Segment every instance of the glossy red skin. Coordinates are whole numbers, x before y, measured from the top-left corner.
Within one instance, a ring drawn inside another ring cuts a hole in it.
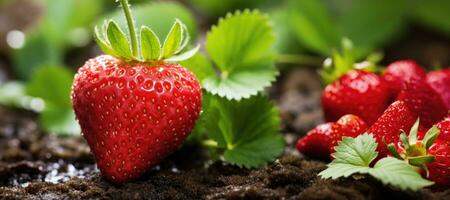
[[[298,151],[307,156],[324,160],[328,160],[330,155],[329,148],[331,141],[331,136],[337,128],[335,123],[331,122],[319,125],[313,129],[308,132],[307,135],[301,138],[297,142],[296,147]]]
[[[200,85],[195,77],[191,72],[179,65],[173,64],[159,64],[152,66],[142,63],[129,64],[107,55],[102,55],[86,62],[84,66],[80,68],[75,76],[72,91],[72,97],[73,107],[85,138],[89,145],[99,168],[104,178],[113,183],[123,183],[137,178],[147,170],[159,163],[162,159],[179,147],[193,128],[201,110],[201,104],[202,98]]]
[[[430,86],[439,94],[446,105],[448,110],[450,110],[450,69],[441,69],[443,70],[439,70],[433,71],[427,74],[427,81]]]
[[[341,118],[335,123],[331,122],[319,125],[307,133],[307,135],[299,139],[296,146],[299,151],[303,154],[310,157],[318,158],[323,160],[327,160],[331,158],[330,154],[335,152],[333,147],[341,140],[343,136],[355,137],[364,132],[367,128],[365,122],[360,118],[354,115],[346,115]]]
[[[392,99],[395,99],[396,97],[403,88],[405,82],[407,82],[412,78],[422,78],[426,77],[426,71],[418,64],[412,60],[400,60],[390,64],[383,73],[382,77],[388,85],[391,95]]]
[[[439,130],[439,134],[438,138],[445,141],[450,142],[450,117],[447,117],[447,118],[443,120],[437,124],[436,125]]]
[[[386,146],[383,142],[383,137],[387,145],[391,143],[396,144],[398,143],[401,130],[404,130],[407,134],[417,119],[417,114],[410,109],[405,102],[401,101],[396,101],[388,107],[381,117],[367,130],[367,132],[373,134],[378,144],[377,150],[379,153],[378,158],[386,157],[390,153]]]
[[[430,148],[427,153],[435,156],[435,161],[432,162],[426,165],[429,171],[429,175],[427,178],[432,181],[434,181],[437,186],[442,186],[449,187],[450,185],[450,142],[437,139],[435,142]],[[426,176],[425,171],[422,175]]]
[[[354,115],[349,114],[344,116],[339,119],[336,123],[339,127],[339,131],[334,131],[332,135],[331,136],[331,141],[330,145],[329,150],[331,154],[335,152],[334,148],[338,143],[338,142],[342,140],[342,137],[346,136],[347,137],[352,137],[354,138],[365,132],[368,128],[368,127],[364,121],[359,117]]]
[[[444,103],[441,98],[427,83],[425,78],[421,78],[417,79],[413,78],[406,83],[404,89],[400,93],[397,98],[397,100],[401,100],[405,102],[410,108],[414,112],[420,117],[420,122],[425,128],[429,128],[433,125],[441,120],[447,115],[448,111]]]
[[[378,75],[360,70],[361,71],[351,71],[341,77],[326,87],[322,94],[321,100],[324,113],[327,121],[335,121],[347,114],[353,114],[360,117],[369,125],[373,124],[386,108],[390,99],[388,87],[382,79]]]

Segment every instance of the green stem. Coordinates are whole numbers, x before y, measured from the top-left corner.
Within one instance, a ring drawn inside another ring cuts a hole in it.
[[[323,58],[313,56],[296,54],[278,54],[276,60],[278,63],[293,64],[303,65],[316,66],[321,66],[323,61]]]
[[[121,5],[126,18],[130,36],[132,48],[132,54],[137,58],[139,57],[138,48],[137,37],[135,29],[135,25],[133,17],[131,13],[130,7],[128,3],[128,0],[120,0],[120,3]]]

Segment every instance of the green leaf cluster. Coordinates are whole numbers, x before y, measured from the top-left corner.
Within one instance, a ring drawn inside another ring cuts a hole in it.
[[[365,133],[355,138],[348,137],[344,137],[340,143],[335,147],[336,153],[332,154],[333,158],[335,158],[328,166],[328,168],[321,172],[319,176],[325,179],[331,178],[336,179],[342,177],[346,178],[355,174],[368,174],[380,181],[384,184],[393,186],[405,190],[413,190],[415,191],[433,184],[433,182],[423,179],[416,169],[416,168],[401,160],[393,157],[385,157],[376,162],[372,168],[370,164],[376,159],[378,154],[376,151],[377,143],[372,134]]]
[[[158,37],[153,30],[146,26],[145,25],[141,26],[140,31],[136,32],[135,22],[127,1],[120,2],[124,10],[125,15],[129,32],[128,37],[125,32],[123,32],[118,23],[111,19],[104,22],[104,25],[95,27],[95,38],[98,45],[105,53],[128,61],[153,62],[163,60],[167,62],[176,62],[190,58],[198,51],[199,46],[185,52],[182,52],[189,43],[190,37],[187,30],[187,26],[177,19],[169,31],[162,45]]]
[[[271,26],[268,17],[258,11],[245,10],[229,14],[224,18],[208,32],[206,40],[206,51],[208,56],[202,54],[198,54],[187,60],[180,63],[194,72],[200,81],[205,91],[203,98],[203,112],[191,138],[194,140],[200,138],[203,133],[203,144],[209,147],[213,158],[217,158],[229,163],[242,167],[251,168],[260,166],[272,161],[283,152],[285,142],[279,131],[280,123],[279,112],[268,98],[261,93],[265,86],[269,86],[278,73],[274,64],[272,48],[274,39]]]

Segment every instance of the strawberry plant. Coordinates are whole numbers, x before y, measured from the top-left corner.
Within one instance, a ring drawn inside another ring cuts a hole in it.
[[[175,150],[192,131],[200,113],[204,98],[203,112],[198,130],[205,130],[208,139],[202,143],[224,154],[216,156],[230,163],[250,168],[259,166],[272,160],[282,152],[284,145],[283,138],[278,133],[279,124],[278,113],[268,99],[259,93],[274,80],[278,72],[275,67],[271,50],[273,38],[268,18],[257,11],[236,12],[223,19],[208,33],[205,46],[212,63],[203,56],[199,55],[179,64],[175,63],[191,58],[199,50],[198,46],[188,51],[183,51],[189,44],[189,36],[186,26],[177,19],[162,44],[152,29],[143,25],[138,32],[127,0],[120,0],[128,25],[129,38],[114,20],[109,20],[101,27],[96,27],[95,38],[99,46],[107,55],[102,55],[88,61],[78,70],[73,84],[72,97],[73,106],[84,136],[92,150],[99,168],[106,179],[115,183],[121,183],[135,179]],[[207,93],[202,97],[200,82]],[[184,65],[198,74],[200,81]]]

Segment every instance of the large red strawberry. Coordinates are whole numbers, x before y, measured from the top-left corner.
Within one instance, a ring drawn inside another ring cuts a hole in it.
[[[412,78],[422,78],[426,76],[426,71],[418,64],[412,60],[400,60],[395,62],[394,62],[389,65],[384,72],[382,76],[386,82],[390,90],[391,95],[393,100],[403,88],[405,82],[407,82]]]
[[[441,98],[427,83],[425,78],[411,78],[405,85],[404,89],[400,93],[397,99],[405,102],[413,112],[417,113],[419,116],[423,126],[429,128],[434,124],[441,120],[447,115],[448,111],[444,103]]]
[[[395,144],[398,140],[399,136],[401,130],[405,131],[409,131],[412,126],[417,118],[417,114],[410,109],[405,102],[401,101],[396,101],[390,105],[380,117],[366,132],[373,134],[377,141],[378,145],[379,158],[387,156],[389,152],[383,142]]]
[[[433,71],[427,74],[427,81],[430,86],[439,94],[446,105],[448,110],[450,110],[450,69],[443,69],[441,70]]]
[[[364,132],[367,128],[365,122],[360,118],[354,115],[345,115],[339,119],[336,123],[332,122],[327,123],[319,125],[307,133],[307,135],[299,139],[296,146],[298,150],[302,153],[307,156],[321,159],[326,160],[330,158],[330,154],[334,152],[334,146],[341,140],[343,136],[355,137]]]
[[[125,35],[112,20],[107,27],[107,40],[103,39],[101,33],[97,31],[97,42],[104,51],[113,56],[105,55],[99,56],[88,61],[84,66],[79,69],[74,81],[72,95],[73,107],[85,138],[89,145],[99,168],[104,178],[115,183],[121,183],[135,179],[176,149],[182,143],[192,130],[200,113],[202,100],[201,88],[197,79],[190,71],[178,64],[169,63],[168,60],[178,60],[170,57],[180,51],[183,47],[182,36],[186,26],[177,21],[169,33],[161,53],[159,41],[149,28],[144,27],[141,32],[141,47],[137,47],[136,37],[133,37],[134,31],[134,25],[129,21],[132,45],[128,44]],[[128,4],[122,6],[127,14],[129,14]]]
[[[405,132],[401,132],[397,145],[389,144],[388,147],[392,154],[397,158],[406,160],[410,164],[422,168],[422,172],[423,176],[435,182],[436,185],[446,187],[450,186],[450,141],[443,140],[440,136],[440,130],[435,126],[428,130],[423,139],[417,139],[419,122],[418,120],[411,130],[408,137]]]
[[[383,80],[376,74],[360,70],[354,70],[345,74],[325,88],[322,94],[321,100],[326,120],[329,121],[335,121],[345,114],[353,114],[360,117],[369,125],[373,124],[377,119],[381,115],[388,105],[389,98],[389,91],[387,86]]]

